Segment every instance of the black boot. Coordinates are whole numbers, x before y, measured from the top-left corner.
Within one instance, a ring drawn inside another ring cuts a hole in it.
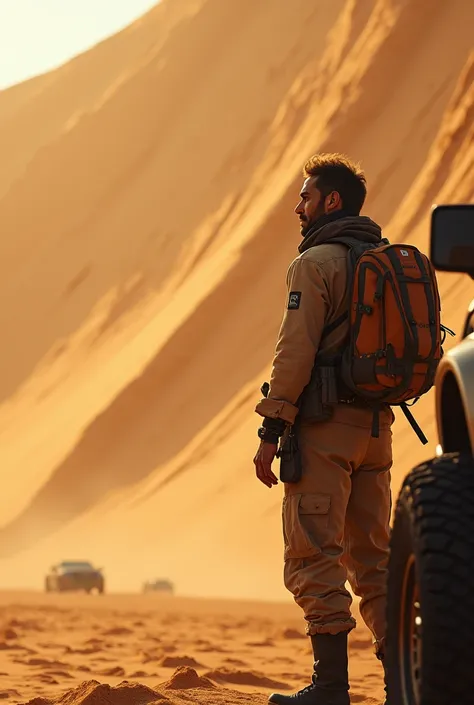
[[[344,631],[336,635],[324,634],[318,634],[311,636],[314,658],[314,672],[312,678],[312,684],[292,695],[272,694],[269,699],[269,703],[276,705],[349,705],[348,660],[347,648],[348,632]]]
[[[377,658],[381,663],[383,667],[384,671],[384,685],[385,697],[383,705],[391,705],[387,693],[387,673],[385,659],[385,638],[375,642],[375,653]]]
[[[384,682],[385,686],[384,689],[385,693],[385,697],[383,705],[390,705],[390,701],[388,697],[387,684],[387,674],[384,660],[383,658],[379,659],[381,660],[384,670]]]

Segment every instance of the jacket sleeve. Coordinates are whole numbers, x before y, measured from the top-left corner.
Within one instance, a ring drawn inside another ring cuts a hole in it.
[[[328,283],[324,272],[317,263],[306,258],[297,258],[290,266],[287,277],[288,294],[285,313],[281,325],[273,363],[268,397],[260,401],[255,409],[258,414],[272,418],[280,418],[288,423],[293,423],[298,412],[296,403],[303,390],[310,380],[312,370],[329,308]]]

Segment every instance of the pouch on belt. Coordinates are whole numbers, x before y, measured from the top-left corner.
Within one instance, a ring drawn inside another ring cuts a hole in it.
[[[303,391],[297,404],[299,408],[298,418],[307,421],[325,421],[331,418],[333,412],[333,408],[338,402],[338,395],[336,369],[334,365],[315,364],[312,371],[311,377],[309,382]]]

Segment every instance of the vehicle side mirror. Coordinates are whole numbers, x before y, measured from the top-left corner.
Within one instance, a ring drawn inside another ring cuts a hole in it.
[[[440,205],[433,208],[431,216],[431,247],[430,258],[435,268],[440,271],[467,273],[474,279],[474,205],[468,204],[451,204],[449,205]]]

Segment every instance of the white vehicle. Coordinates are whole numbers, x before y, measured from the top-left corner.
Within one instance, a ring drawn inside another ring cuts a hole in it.
[[[90,594],[94,590],[101,594],[105,591],[104,577],[101,569],[94,568],[90,562],[84,561],[63,561],[60,563],[52,566],[45,578],[45,588],[46,592],[52,592],[75,591],[83,590]]]
[[[435,384],[437,425],[439,440],[436,457],[413,469],[406,477],[397,502],[392,534],[389,566],[386,656],[388,699],[394,705],[450,705],[474,702],[474,457],[474,306],[472,301],[468,310],[461,341],[441,358]],[[474,205],[442,205],[433,209],[431,224],[431,260],[437,270],[468,273],[474,279]]]

